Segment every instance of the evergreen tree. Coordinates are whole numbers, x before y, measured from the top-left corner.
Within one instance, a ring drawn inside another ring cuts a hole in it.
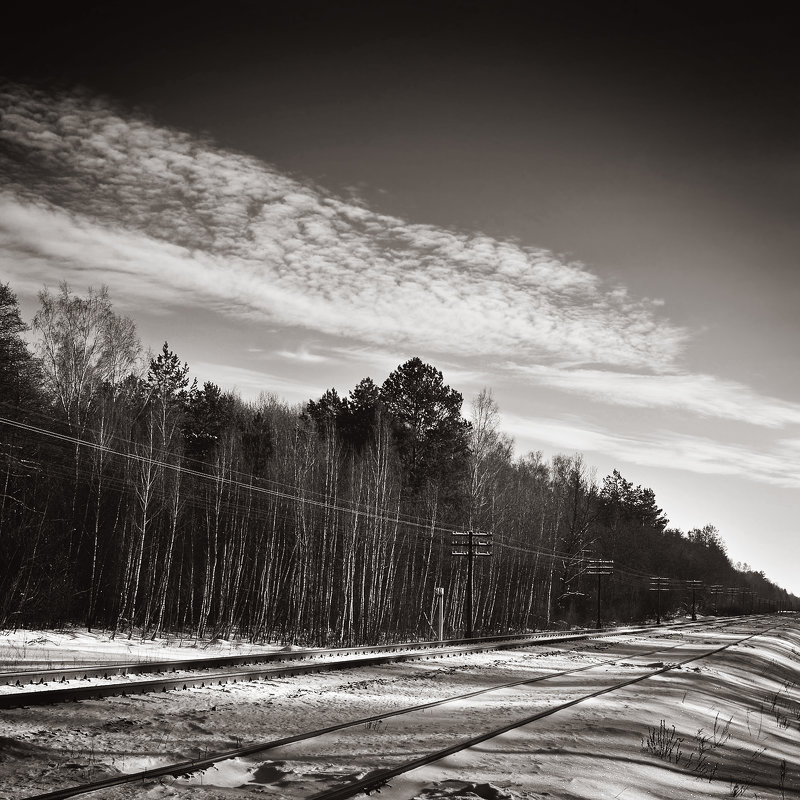
[[[469,423],[461,417],[462,395],[444,383],[442,373],[415,356],[391,373],[380,389],[380,399],[390,420],[397,449],[403,466],[405,490],[413,496],[430,484],[437,484],[451,496],[463,478],[467,467]]]
[[[658,506],[652,489],[636,486],[615,470],[605,480],[598,499],[598,522],[606,556],[618,560],[620,564],[625,564],[657,574],[662,566],[663,536],[669,521]]]
[[[351,452],[361,452],[374,435],[380,412],[380,390],[369,377],[361,380],[349,393],[347,398],[341,398],[335,388],[329,389],[317,400],[308,401],[303,415],[313,422],[317,431],[325,439],[334,433]]]
[[[22,336],[28,330],[28,326],[23,322],[19,310],[17,297],[7,284],[0,284],[0,400],[2,404],[0,415],[15,417],[20,416],[23,412],[39,406],[42,400],[39,388],[41,377],[38,363],[29,350]]]
[[[345,407],[345,403],[334,388],[325,391],[318,401],[308,401],[305,411],[305,416],[313,422],[318,433],[326,438],[335,433],[339,423],[339,417]]]
[[[260,475],[266,470],[274,449],[273,434],[269,416],[262,407],[254,410],[248,408],[240,417],[239,425],[244,463],[244,469],[256,475]]]
[[[206,462],[209,459],[221,437],[224,430],[233,423],[234,396],[223,392],[218,385],[207,381],[201,390],[189,395],[184,432],[188,457]]]
[[[159,402],[173,408],[185,408],[197,392],[196,379],[190,385],[189,376],[189,368],[186,362],[181,365],[179,357],[169,349],[169,343],[165,341],[161,351],[156,357],[151,360],[145,384],[147,388],[150,402]]]
[[[344,443],[356,452],[361,452],[374,437],[381,413],[380,390],[368,376],[362,380],[349,393],[340,416],[340,430]]]

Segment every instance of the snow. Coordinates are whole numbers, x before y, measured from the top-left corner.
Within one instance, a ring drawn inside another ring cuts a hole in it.
[[[200,658],[207,654],[231,655],[267,652],[283,649],[278,645],[257,645],[245,642],[216,639],[199,641],[192,637],[183,638],[171,636],[154,640],[135,638],[128,639],[126,634],[113,635],[107,631],[88,631],[76,628],[53,631],[35,631],[24,629],[12,631],[0,631],[0,671],[29,668],[58,668],[94,663],[141,663],[162,660],[184,660]]]
[[[301,742],[180,777],[105,790],[94,796],[116,800],[127,798],[299,798],[417,755],[428,753],[578,696],[585,691],[640,675],[642,664],[673,663],[702,650],[727,644],[768,624],[754,621],[723,630],[707,630],[684,639],[666,630],[599,641],[547,645],[217,687],[0,712],[0,800],[12,800],[122,772],[131,772],[306,731],[557,670],[596,664],[593,669],[355,727],[314,742]],[[777,800],[800,795],[800,622],[790,619],[786,628],[762,634],[720,653],[569,708],[395,779],[381,789],[381,800],[458,800],[601,799],[741,797]],[[89,660],[104,660],[119,643],[103,641],[103,636],[72,631],[67,634],[16,634],[31,659],[41,658],[38,648],[65,648]],[[199,649],[223,649],[236,644],[206,643],[191,648],[177,644],[143,643],[136,654],[146,658],[173,648],[196,656]],[[657,738],[680,741],[677,762],[659,756],[645,742]]]

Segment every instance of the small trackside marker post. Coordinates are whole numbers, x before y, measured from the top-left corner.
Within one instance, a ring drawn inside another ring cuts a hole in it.
[[[437,633],[438,641],[443,642],[444,640],[444,587],[434,587],[434,597],[436,609]]]
[[[696,613],[696,591],[701,585],[701,581],[692,579],[686,582],[691,589],[692,595],[692,604],[691,617],[692,621],[696,621],[697,618]]]

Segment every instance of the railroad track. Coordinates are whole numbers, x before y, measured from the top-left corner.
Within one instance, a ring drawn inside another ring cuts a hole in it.
[[[545,631],[531,634],[513,634],[463,639],[333,648],[301,649],[286,649],[259,653],[209,656],[194,659],[154,660],[135,662],[106,663],[26,669],[11,671],[0,671],[0,684],[20,684],[58,682],[95,677],[108,678],[115,675],[154,673],[163,673],[180,670],[205,669],[243,665],[314,659],[329,656],[341,656],[402,652],[412,650],[433,650],[444,647],[465,646],[471,643],[483,644],[522,639],[536,639],[560,634]],[[570,633],[577,635],[588,635],[596,629],[580,629]]]
[[[400,652],[412,650],[435,650],[445,647],[466,646],[472,643],[479,644],[501,643],[520,640],[533,641],[555,637],[576,637],[605,634],[609,635],[654,629],[653,625],[643,625],[600,629],[590,628],[574,629],[567,633],[552,631],[543,631],[527,634],[509,634],[439,641],[429,641],[348,647],[268,651],[260,653],[206,656],[194,659],[158,660],[88,664],[42,668],[22,669],[12,671],[0,669],[0,685],[22,685],[34,683],[63,682],[75,679],[83,680],[93,677],[109,678],[116,675],[159,673],[191,669],[206,669],[241,665],[302,660],[326,657]],[[658,627],[662,629],[708,624],[707,622],[681,622],[665,623]],[[726,621],[735,621],[741,617],[728,617]]]
[[[462,655],[486,651],[524,647],[534,643],[545,644],[621,635],[632,635],[653,629],[651,625],[598,631],[594,629],[565,633],[543,632],[521,636],[497,636],[439,642],[425,642],[315,650],[277,651],[259,654],[209,657],[197,659],[118,664],[108,664],[1,672],[0,709],[7,709],[110,697],[219,686],[244,681],[269,680],[319,672],[380,665],[424,658]],[[660,626],[661,630],[686,629],[699,624],[682,622]],[[159,677],[143,680],[121,680],[142,673],[157,673]],[[220,667],[229,667],[223,671],[209,672]],[[720,624],[731,624],[729,619]],[[289,667],[283,662],[294,662]],[[41,689],[30,689],[37,684]]]
[[[530,678],[500,684],[426,703],[394,710],[270,741],[253,744],[207,756],[125,775],[119,775],[105,779],[29,797],[28,800],[57,800],[91,793],[106,788],[128,784],[136,784],[170,776],[181,777],[217,766],[225,762],[275,750],[297,743],[310,741],[341,731],[382,723],[393,717],[423,713],[439,706],[475,698],[518,687],[522,687],[581,673],[629,659],[631,655],[616,655],[593,664],[540,674]],[[685,658],[656,667],[641,665],[641,674],[581,694],[566,701],[517,719],[505,725],[406,761],[393,767],[375,772],[362,779],[312,795],[313,800],[335,800],[378,789],[396,776],[430,763],[521,726],[526,725],[593,698],[615,691],[692,662],[711,656],[774,628],[774,625],[735,639],[721,646],[693,653]],[[684,642],[636,653],[636,658],[644,658],[659,653],[663,654],[687,646]]]
[[[411,759],[393,767],[371,774],[364,778],[336,788],[323,790],[310,796],[307,800],[345,800],[356,795],[377,790],[387,785],[391,779],[428,765],[502,735],[522,726],[528,725],[593,699],[625,688],[691,663],[707,658],[769,631],[770,627],[697,655],[693,655],[634,677],[614,683],[538,712],[517,719],[509,723],[419,757]]]

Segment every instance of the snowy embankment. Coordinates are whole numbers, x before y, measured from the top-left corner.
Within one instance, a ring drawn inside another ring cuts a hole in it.
[[[333,739],[320,754],[300,747],[229,762],[193,776],[101,791],[88,798],[182,798],[309,797],[315,779],[326,775],[335,781],[470,738],[479,724],[488,729],[524,717],[523,702],[542,709],[632,675],[654,659],[671,664],[692,653],[713,649],[775,624],[779,626],[717,654],[562,711],[391,781],[379,796],[393,800],[448,798],[680,798],[739,797],[778,800],[800,795],[800,622],[793,620],[742,622],[728,629],[702,631],[685,636],[666,630],[608,640],[536,647],[226,686],[2,712],[0,742],[0,799],[14,800],[121,772],[125,773],[364,717],[550,671],[596,664],[596,669],[535,684],[521,693],[505,692],[491,701],[459,701],[423,715],[438,726],[434,734],[410,718],[398,717],[354,729],[348,738]],[[68,647],[84,660],[107,661],[120,644],[127,649],[116,654],[127,660],[139,646],[142,658],[176,658],[173,649],[196,657],[199,648],[156,643],[108,642],[72,632]],[[28,643],[26,657],[39,658],[38,645]]]
[[[0,672],[29,668],[58,668],[94,663],[139,663],[166,660],[187,660],[213,654],[247,654],[273,651],[280,648],[274,645],[256,645],[245,642],[220,640],[200,640],[190,637],[183,638],[167,636],[154,640],[129,637],[125,634],[112,635],[106,631],[88,632],[84,629],[72,628],[52,631],[34,631],[28,630],[0,631]]]
[[[772,631],[713,656],[574,707],[397,778],[381,792],[382,800],[460,798],[557,798],[561,800],[635,800],[639,798],[781,798],[800,797],[800,625],[795,621],[790,627]],[[707,644],[721,644],[726,637],[710,633]]]

